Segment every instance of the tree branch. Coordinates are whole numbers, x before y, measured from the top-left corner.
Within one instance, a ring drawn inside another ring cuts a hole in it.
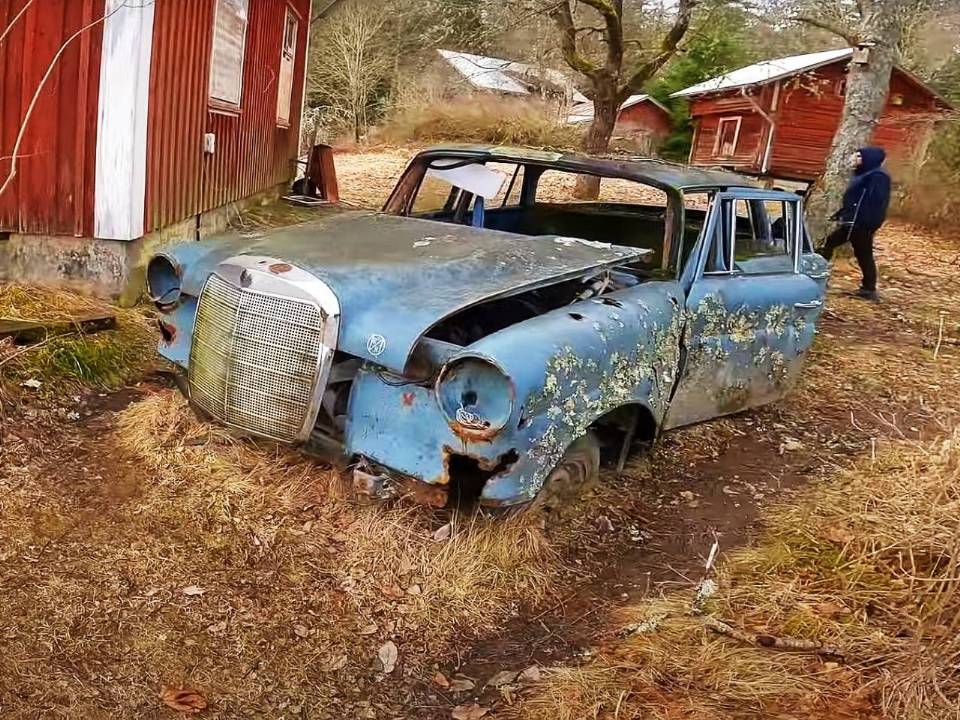
[[[549,13],[559,28],[561,39],[561,49],[564,60],[570,67],[586,76],[592,80],[598,76],[601,68],[595,63],[580,53],[577,48],[577,33],[569,3],[569,0],[563,0]]]
[[[605,26],[604,40],[607,46],[607,56],[604,71],[612,77],[617,77],[622,66],[624,50],[624,42],[622,20],[620,10],[620,2],[609,2],[605,0],[578,0],[597,11],[604,20]]]
[[[801,15],[792,17],[795,22],[803,23],[824,30],[840,37],[846,41],[851,46],[856,46],[859,42],[859,38],[854,34],[848,31],[844,28],[838,25],[822,19],[810,16]]]
[[[0,36],[0,44],[4,40],[17,22],[26,12],[34,2],[34,0],[29,0],[25,4],[9,23],[3,32]]]
[[[622,103],[632,94],[641,89],[674,55],[680,42],[689,28],[693,12],[699,0],[679,0],[676,17],[673,24],[662,40],[659,52],[652,58],[637,68],[623,87],[618,91],[618,101]]]

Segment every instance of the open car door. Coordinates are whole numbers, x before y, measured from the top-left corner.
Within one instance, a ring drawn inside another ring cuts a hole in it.
[[[684,332],[681,374],[663,426],[667,429],[728,414],[780,399],[796,380],[813,339],[822,307],[825,283],[813,278],[826,270],[810,256],[813,252],[803,225],[802,198],[791,193],[746,189],[717,193],[698,245],[695,261],[688,264],[687,324]]]

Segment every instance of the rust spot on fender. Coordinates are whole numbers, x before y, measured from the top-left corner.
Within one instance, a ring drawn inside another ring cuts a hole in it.
[[[287,263],[274,263],[268,266],[268,268],[271,273],[278,274],[282,274],[290,271],[293,269],[291,265]]]
[[[415,400],[415,395],[411,392],[404,392],[402,395],[402,401],[404,406],[409,407],[413,405]]]
[[[163,344],[168,345],[172,344],[176,339],[177,330],[175,326],[162,320],[158,320],[158,324]]]

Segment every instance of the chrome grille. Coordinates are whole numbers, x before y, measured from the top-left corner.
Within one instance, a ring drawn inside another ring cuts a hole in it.
[[[306,423],[323,347],[323,323],[319,309],[313,303],[254,292],[236,287],[215,274],[209,277],[201,293],[197,312],[189,366],[190,389],[193,402],[214,417],[229,425],[282,441],[295,441]]]

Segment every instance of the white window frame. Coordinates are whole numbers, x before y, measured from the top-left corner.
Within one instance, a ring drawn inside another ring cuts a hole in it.
[[[277,92],[276,125],[286,128],[290,126],[292,110],[294,76],[296,69],[296,55],[301,23],[300,18],[288,4],[285,8],[285,12],[280,44],[279,63],[277,78]],[[281,78],[285,62],[289,62],[289,70],[290,76],[285,101]],[[288,60],[286,56],[286,50],[287,30],[292,20],[294,26],[293,41]],[[282,114],[285,109],[286,115]]]
[[[735,156],[738,145],[742,121],[742,116],[728,116],[719,118],[713,152],[713,157],[719,159],[729,159]],[[725,124],[732,122],[736,123],[732,148],[730,153],[721,155],[722,147],[723,129]]]
[[[214,94],[214,75],[216,68],[217,17],[225,0],[216,0],[213,19],[212,40],[210,55],[210,73],[208,87],[208,105],[215,110],[224,110],[231,113],[238,113],[242,107],[244,76],[244,69],[246,54],[247,38],[249,27],[250,0],[234,0],[243,3],[245,15],[243,34],[240,46],[240,61],[237,70],[237,99],[219,97]]]

